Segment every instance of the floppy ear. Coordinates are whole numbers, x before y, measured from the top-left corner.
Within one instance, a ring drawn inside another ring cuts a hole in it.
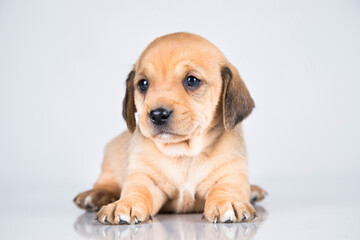
[[[126,82],[126,91],[125,96],[123,100],[123,109],[122,113],[127,125],[128,129],[131,133],[135,131],[136,126],[136,122],[135,117],[136,108],[134,100],[134,82],[135,72],[133,69],[128,75]]]
[[[234,128],[237,124],[246,118],[252,111],[255,105],[253,100],[251,97],[249,92],[239,74],[236,69],[232,66],[223,66],[221,69],[221,74],[223,82],[222,103],[223,122],[226,130],[230,130]]]

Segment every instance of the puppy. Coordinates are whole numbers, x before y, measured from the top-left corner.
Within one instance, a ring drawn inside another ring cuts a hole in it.
[[[79,194],[74,200],[80,208],[96,211],[100,209],[95,219],[105,224],[125,224],[145,222],[160,211],[180,213],[202,212],[205,219],[211,222],[240,222],[252,220],[256,217],[256,212],[250,202],[264,199],[265,193],[260,187],[250,185],[248,181],[246,148],[240,123],[253,111],[254,102],[237,70],[212,43],[197,35],[186,33],[174,33],[155,39],[143,52],[126,79],[126,93],[123,102],[123,116],[126,121],[128,130],[110,142],[106,147],[101,174],[93,189]],[[134,118],[137,112],[138,121]]]

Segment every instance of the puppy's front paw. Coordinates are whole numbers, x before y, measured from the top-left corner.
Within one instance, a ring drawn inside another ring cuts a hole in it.
[[[225,223],[242,222],[253,220],[257,215],[255,210],[250,203],[245,202],[237,200],[232,200],[222,199],[220,200],[208,200],[205,202],[204,215],[203,217],[208,221],[216,223],[219,222]]]
[[[107,204],[115,201],[119,198],[119,194],[107,190],[101,189],[94,189],[78,194],[73,200],[75,204],[79,207],[88,211],[97,211],[103,206]]]
[[[127,224],[134,223],[136,224],[150,220],[152,220],[152,216],[150,215],[149,208],[150,207],[140,201],[129,199],[123,199],[107,205],[101,208],[97,215],[95,219],[99,222],[105,224]]]

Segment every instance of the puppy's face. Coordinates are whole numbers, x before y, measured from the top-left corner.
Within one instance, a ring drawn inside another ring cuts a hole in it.
[[[134,82],[135,89],[135,103],[139,118],[139,127],[143,135],[150,138],[155,141],[159,141],[165,143],[176,143],[188,140],[193,136],[201,133],[210,123],[214,114],[221,90],[221,76],[216,53],[210,49],[204,51],[199,41],[186,41],[175,39],[165,39],[151,47],[143,55],[136,66]]]
[[[236,113],[236,94],[247,94],[247,98],[252,100],[241,80],[242,86],[230,83],[233,75],[231,67],[221,52],[212,44],[199,36],[185,33],[177,33],[158,38],[147,47],[138,60],[129,76],[127,83],[127,91],[124,101],[124,108],[123,113],[130,131],[134,130],[136,124],[132,114],[138,111],[138,125],[141,133],[155,142],[172,146],[190,143],[192,139],[202,135],[212,126],[216,117],[224,122],[226,128],[226,122],[233,121],[228,124],[229,130],[250,113],[253,106],[242,109],[242,113]],[[228,89],[232,84],[237,88],[238,93],[231,94]],[[234,108],[232,112],[227,115],[227,108]],[[217,116],[219,107],[221,116]],[[230,97],[230,102],[225,102]]]

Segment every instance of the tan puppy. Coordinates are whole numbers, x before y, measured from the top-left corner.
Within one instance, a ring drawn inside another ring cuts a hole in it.
[[[235,67],[230,64],[218,48],[202,37],[187,33],[175,33],[155,39],[143,52],[130,73],[126,82],[126,93],[123,103],[123,114],[129,130],[123,133],[110,142],[106,149],[101,175],[92,190],[79,194],[74,200],[79,207],[90,210],[100,210],[96,217],[100,223],[115,224],[137,223],[148,220],[159,211],[182,213],[191,212],[204,212],[205,219],[212,222],[238,222],[252,220],[257,216],[250,200],[261,200],[264,196],[264,191],[256,186],[250,186],[248,180],[246,150],[240,122],[250,114],[254,106],[254,102]],[[139,117],[137,123],[135,117],[136,111]]]

